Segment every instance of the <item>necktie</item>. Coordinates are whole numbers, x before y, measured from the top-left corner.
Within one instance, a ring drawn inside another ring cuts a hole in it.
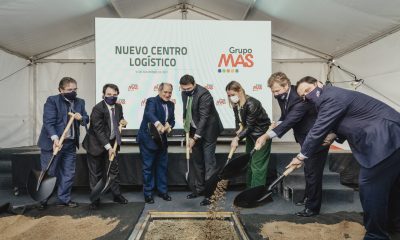
[[[162,104],[165,112],[165,121],[169,120],[168,119],[168,115],[167,104]]]
[[[121,145],[121,137],[120,133],[118,129],[118,125],[119,127],[115,114],[115,108],[111,108],[112,114],[112,120],[114,132],[116,137],[116,142],[117,140],[118,145]]]
[[[186,110],[186,114],[185,118],[184,127],[185,132],[188,133],[190,130],[190,126],[192,119],[192,96],[188,97]]]

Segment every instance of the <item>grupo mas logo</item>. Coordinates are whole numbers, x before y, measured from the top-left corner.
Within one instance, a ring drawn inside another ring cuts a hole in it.
[[[216,105],[225,105],[226,104],[226,100],[223,98],[219,98],[221,99],[216,100]]]
[[[254,60],[253,62],[254,57],[252,53],[254,51],[250,48],[240,48],[230,47],[228,53],[222,53],[219,60],[218,67],[218,72],[221,73],[237,73],[239,72],[239,68],[250,68],[254,66]]]
[[[262,84],[255,84],[253,87],[253,91],[261,91],[262,89]]]
[[[214,85],[212,84],[207,84],[203,86],[208,90],[213,90],[214,89]]]
[[[128,86],[128,91],[135,91],[139,90],[139,88],[138,84],[132,84]]]

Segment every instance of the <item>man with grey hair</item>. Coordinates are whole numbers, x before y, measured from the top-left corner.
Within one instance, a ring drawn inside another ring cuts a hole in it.
[[[158,196],[167,201],[171,201],[171,198],[168,193],[167,182],[167,169],[168,163],[167,140],[166,134],[175,126],[174,107],[174,103],[170,101],[173,88],[172,84],[168,83],[160,83],[158,90],[158,95],[147,99],[142,121],[140,127],[137,138],[143,165],[143,184],[144,198],[146,203],[150,204],[154,203],[153,194],[153,189],[156,187],[158,191]],[[150,134],[151,125],[154,125],[161,136],[161,144],[157,144]]]

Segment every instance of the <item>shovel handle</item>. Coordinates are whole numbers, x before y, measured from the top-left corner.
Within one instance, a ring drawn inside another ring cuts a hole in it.
[[[74,118],[75,114],[71,112],[70,112],[67,114],[71,117],[70,118],[63,132],[59,141],[59,145],[61,146],[74,120]],[[53,155],[57,155],[57,154],[61,149],[61,147],[56,147],[53,152]]]
[[[115,153],[117,149],[118,145],[117,140],[115,140],[113,148],[113,153],[110,158],[109,161],[111,162],[113,161],[115,157]],[[119,124],[118,130],[120,134],[122,131],[122,129],[123,125],[121,124]]]
[[[186,136],[186,159],[190,159],[190,154],[189,139],[189,134],[187,131]]]
[[[228,159],[229,161],[232,157],[237,148],[235,147],[231,147],[228,157]]]
[[[287,176],[297,168],[294,164],[293,166],[289,167],[283,174],[285,176]]]

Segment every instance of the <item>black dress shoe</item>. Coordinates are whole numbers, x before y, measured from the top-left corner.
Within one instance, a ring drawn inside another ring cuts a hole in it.
[[[188,197],[185,198],[189,199],[193,199],[198,197],[199,196],[195,193],[192,193],[186,196]]]
[[[315,212],[307,208],[306,208],[301,211],[296,213],[297,216],[304,217],[309,217],[314,216],[320,214],[317,212]]]
[[[121,204],[127,204],[128,202],[128,200],[120,194],[121,195],[117,195],[113,197],[113,201]]]
[[[200,202],[200,206],[206,206],[211,204],[211,202],[208,198],[205,198]]]
[[[60,202],[55,205],[58,206],[62,206],[66,207],[75,208],[79,206],[79,204],[75,202],[71,201],[70,201],[67,203]]]
[[[89,210],[98,210],[100,205],[100,202],[101,201],[97,200],[93,202],[89,205]]]
[[[157,195],[163,199],[163,200],[167,201],[171,201],[172,200],[171,195],[170,197],[168,193],[160,193]]]
[[[48,206],[47,202],[41,202],[38,206],[38,210],[45,210],[47,207]]]
[[[301,200],[295,203],[296,206],[304,206],[306,204],[307,198],[306,197]]]
[[[145,196],[144,198],[146,203],[151,204],[155,203],[154,202],[154,200],[152,196]]]

